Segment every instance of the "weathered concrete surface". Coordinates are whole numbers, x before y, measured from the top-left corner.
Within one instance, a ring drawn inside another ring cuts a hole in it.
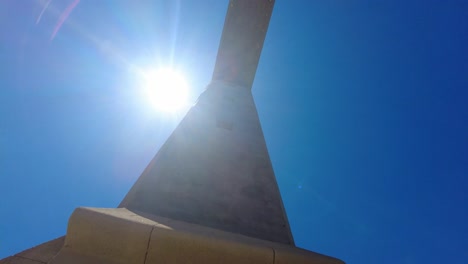
[[[242,89],[235,85],[217,81],[212,83],[208,87],[159,151],[119,206],[147,213],[245,235],[265,240],[293,245],[293,240],[276,181],[251,92],[247,89]]]
[[[42,262],[25,258],[17,256],[10,256],[12,257],[8,257],[2,260],[0,260],[0,263],[5,264],[42,264],[47,262]]]
[[[49,261],[59,252],[63,245],[66,237],[60,237],[37,246],[21,252],[13,256],[0,260],[0,264],[29,264],[46,263]]]
[[[124,208],[114,209],[92,208],[77,208],[70,218],[65,244],[61,251],[48,263],[55,264],[76,264],[81,263],[98,264],[143,263],[148,264],[169,263],[173,264],[210,263],[236,264],[240,263],[251,264],[265,264],[278,263],[343,264],[339,260],[319,254],[278,243],[258,239],[161,217],[137,214]]]
[[[231,0],[226,17],[214,71],[213,76],[213,80],[218,80],[233,83],[245,88],[251,89],[268,27],[275,0]]]
[[[42,263],[63,264],[87,263],[92,264],[148,263],[224,263],[272,263],[339,264],[344,262],[339,260],[295,247],[274,174],[250,89],[252,85],[273,6],[275,0],[231,0],[229,7],[212,82],[155,157],[122,202],[119,209],[78,208],[71,216],[65,243],[59,252],[64,240],[52,241],[6,259],[0,263],[29,264]]]
[[[222,35],[212,82],[150,163],[138,180],[119,206],[143,212],[258,238],[291,245],[294,243],[275,177],[250,89],[253,82],[274,4],[274,0],[230,0]]]

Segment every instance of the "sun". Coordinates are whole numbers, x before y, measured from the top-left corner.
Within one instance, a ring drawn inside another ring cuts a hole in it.
[[[188,87],[184,76],[176,70],[169,68],[160,68],[158,69],[153,69],[145,71],[143,75],[143,83],[145,94],[151,105],[156,109],[160,111],[173,113],[181,110],[187,105],[188,95]]]

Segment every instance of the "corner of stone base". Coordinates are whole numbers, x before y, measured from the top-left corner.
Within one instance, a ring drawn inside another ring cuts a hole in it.
[[[155,264],[160,263],[212,263],[235,264],[242,263],[269,264],[273,263],[280,264],[308,263],[313,264],[339,264],[344,263],[337,259],[294,247],[257,239],[196,225],[159,217],[148,218],[123,208],[112,209],[94,208],[77,208],[70,218],[65,243],[61,250],[49,263],[55,264],[96,263],[108,264],[127,263]]]

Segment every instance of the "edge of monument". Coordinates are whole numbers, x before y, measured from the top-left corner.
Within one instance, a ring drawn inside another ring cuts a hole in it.
[[[124,208],[88,208],[80,207],[75,210],[70,218],[65,244],[57,256],[49,262],[53,264],[68,263],[79,263],[83,261],[87,263],[164,263],[168,261],[175,263],[222,263],[226,264],[235,263],[274,263],[278,264],[289,263],[305,263],[338,264],[345,263],[338,259],[295,247],[273,242],[258,239],[161,217],[144,215]]]

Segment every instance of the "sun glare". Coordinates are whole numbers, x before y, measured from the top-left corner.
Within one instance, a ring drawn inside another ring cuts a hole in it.
[[[167,112],[177,112],[187,105],[188,93],[188,89],[187,84],[183,76],[175,70],[168,68],[160,68],[162,69],[150,70],[144,73],[144,88],[147,98],[155,109],[162,111]]]

